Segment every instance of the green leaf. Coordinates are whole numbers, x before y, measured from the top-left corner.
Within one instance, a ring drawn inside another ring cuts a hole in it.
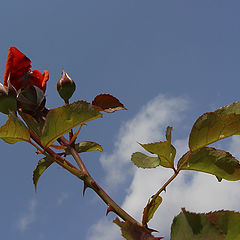
[[[240,165],[238,160],[234,158],[231,154],[222,150],[220,150],[213,148],[207,147],[205,147],[192,153],[188,152],[182,156],[178,163],[178,168],[185,170],[193,170],[212,174],[216,176],[219,180],[223,178],[224,179],[231,181],[235,181],[240,180]],[[188,158],[189,158],[187,162],[184,165],[183,162]]]
[[[221,211],[211,212],[206,214],[202,214],[192,213],[187,211],[184,209],[178,216],[174,218],[171,228],[171,240],[184,240],[188,239],[195,240],[236,240],[240,239],[240,213],[235,212],[231,211]]]
[[[132,154],[131,159],[131,160],[137,167],[142,168],[155,168],[160,165],[160,159],[157,157],[151,157],[144,154],[140,152],[136,152]]]
[[[22,121],[12,112],[10,112],[8,116],[8,120],[6,122],[0,129],[0,138],[6,142],[10,144],[13,144],[17,142],[18,141],[29,141],[30,137],[29,131],[28,130]]]
[[[77,144],[75,144],[75,148],[78,153],[80,153],[92,151],[97,151],[97,150],[101,152],[103,151],[103,150],[100,144],[99,144],[95,142],[87,141],[83,141]],[[66,150],[66,154],[69,155],[70,153],[70,152],[67,148]]]
[[[230,114],[234,113],[236,114],[240,114],[240,102],[235,102],[231,104],[220,108],[215,111],[215,113],[222,114]]]
[[[139,152],[134,153],[131,158],[132,162],[138,167],[143,168],[154,168],[160,165],[167,168],[174,168],[174,159],[176,154],[176,150],[174,146],[172,145],[171,144],[171,135],[172,127],[168,127],[166,131],[166,137],[167,141],[162,142],[158,142],[147,144],[141,144],[139,143],[144,149],[152,154],[155,154],[159,156],[157,157],[151,157]]]
[[[121,228],[122,235],[125,239],[130,240],[153,240],[157,239],[151,234],[152,231],[148,229],[137,224],[134,224],[128,221],[120,221],[117,217],[113,222]],[[160,239],[159,237],[158,239]]]
[[[143,226],[144,225],[151,220],[155,212],[162,202],[162,198],[159,196],[158,196],[153,200],[155,201],[150,201],[150,199],[147,205],[144,209],[142,221]]]
[[[193,127],[190,134],[189,141],[189,148],[194,151],[208,145],[217,141],[233,135],[240,135],[240,101],[232,104],[218,109],[214,112],[209,112],[204,114],[198,118]]]
[[[76,151],[79,153],[93,151],[97,151],[97,150],[101,152],[103,151],[103,150],[100,144],[99,144],[95,142],[88,141],[85,141],[81,142],[79,144],[75,144]]]
[[[34,169],[33,174],[33,181],[35,189],[35,192],[37,188],[37,184],[39,179],[42,174],[53,162],[50,157],[46,157],[44,158],[39,160],[36,168]]]
[[[167,168],[173,168],[174,166],[174,159],[176,154],[176,150],[173,145],[169,144],[168,140],[164,142],[159,142],[147,144],[140,144],[144,149],[153,154],[157,154],[159,159],[160,159],[159,165],[160,165]]]
[[[167,141],[171,143],[171,133],[173,128],[169,126],[168,126],[166,130],[166,137]]]
[[[84,101],[79,101],[54,109],[50,110],[47,115],[45,123],[43,127],[42,133],[41,142],[44,147],[48,147],[58,138],[68,132],[73,128],[79,125],[97,118],[102,117],[102,114],[97,111],[95,107],[88,103]]]
[[[44,125],[40,123],[29,114],[25,113],[24,113],[21,111],[19,111],[19,113],[22,118],[29,128],[34,134],[40,138],[41,134],[41,130],[43,126]]]

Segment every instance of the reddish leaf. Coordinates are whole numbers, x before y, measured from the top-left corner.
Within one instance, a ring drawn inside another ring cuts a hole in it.
[[[152,240],[161,239],[164,237],[154,237],[151,233],[155,230],[151,230],[147,228],[137,224],[134,224],[128,221],[122,222],[124,221],[120,221],[117,217],[113,222],[118,225],[121,229],[122,235],[125,239],[130,240]]]
[[[120,110],[126,110],[126,109],[122,103],[116,98],[113,96],[109,94],[99,94],[101,95],[97,95],[92,102],[92,106],[93,104],[97,109],[99,111],[103,111],[109,113],[111,113]]]

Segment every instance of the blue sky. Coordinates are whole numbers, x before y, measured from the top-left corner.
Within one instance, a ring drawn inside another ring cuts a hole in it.
[[[187,150],[187,137],[192,125],[200,114],[239,100],[240,58],[240,30],[239,1],[189,1],[130,0],[46,1],[1,1],[0,8],[0,76],[3,77],[8,48],[15,45],[32,60],[33,69],[48,70],[50,75],[46,93],[48,107],[53,108],[63,104],[56,91],[56,85],[63,67],[78,86],[72,100],[82,99],[90,101],[99,93],[110,93],[120,99],[129,110],[106,115],[103,118],[89,123],[81,133],[80,140],[91,140],[99,142],[103,147],[104,153],[90,153],[82,155],[91,173],[113,197],[121,205],[139,219],[147,200],[168,177],[171,173],[167,170],[159,168],[149,171],[137,170],[130,162],[131,153],[140,149],[136,142],[146,143],[163,139],[165,128],[169,125],[173,126],[173,139],[180,156]],[[111,222],[115,215],[105,216],[106,207],[91,190],[87,190],[86,195],[82,199],[82,183],[63,170],[53,166],[41,177],[36,194],[32,182],[32,171],[40,157],[35,154],[35,149],[24,143],[9,145],[2,141],[0,146],[1,154],[0,183],[1,194],[0,203],[0,235],[2,239],[37,240],[59,239],[112,240],[121,240],[118,230]],[[239,183],[217,182],[214,177],[201,174],[182,174],[169,188],[164,197],[164,202],[149,226],[159,229],[161,235],[168,237],[172,218],[179,213],[181,207],[196,211],[208,211],[222,208],[239,210]],[[220,145],[238,156],[240,139],[235,136]],[[4,115],[0,119],[3,125],[6,119]]]

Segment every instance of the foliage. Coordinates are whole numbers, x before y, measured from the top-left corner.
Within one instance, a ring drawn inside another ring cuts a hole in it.
[[[0,85],[0,111],[8,115],[8,119],[4,125],[0,127],[0,138],[7,143],[13,144],[19,141],[24,141],[29,143],[37,149],[38,153],[44,155],[38,162],[33,172],[33,183],[36,190],[40,176],[55,162],[85,183],[83,192],[90,187],[107,205],[107,213],[112,211],[124,221],[115,218],[114,223],[119,226],[123,237],[129,240],[151,240],[164,238],[151,235],[155,230],[149,228],[148,224],[163,201],[161,194],[178,175],[180,171],[189,170],[202,172],[214,175],[219,182],[223,179],[230,181],[240,181],[240,162],[226,151],[207,146],[227,137],[240,134],[240,102],[236,102],[227,106],[220,108],[213,112],[208,112],[199,117],[193,126],[189,136],[189,150],[176,161],[176,150],[172,143],[172,127],[166,127],[166,140],[152,143],[139,143],[148,154],[138,152],[132,153],[131,160],[137,167],[146,169],[160,167],[173,169],[173,174],[148,201],[143,211],[142,222],[140,223],[121,208],[109,196],[96,182],[89,173],[79,154],[86,152],[103,150],[100,144],[90,141],[76,142],[82,127],[87,122],[94,120],[103,116],[101,112],[112,113],[119,110],[126,110],[125,106],[115,97],[109,94],[100,94],[93,99],[92,103],[81,100],[72,103],[68,102],[76,88],[75,83],[64,70],[57,84],[57,89],[65,104],[54,109],[45,108],[46,99],[44,95],[49,75],[47,70],[42,74],[37,70],[30,71],[32,61],[13,46],[9,50],[3,84]],[[174,220],[171,229],[171,240],[192,239],[205,239],[236,240],[240,238],[240,213],[225,210],[207,213],[190,213],[184,209]],[[77,165],[72,165],[66,158],[71,154]],[[75,132],[75,127],[79,128]]]

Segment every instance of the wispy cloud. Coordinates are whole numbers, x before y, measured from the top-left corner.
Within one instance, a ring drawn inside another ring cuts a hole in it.
[[[37,201],[33,199],[33,200],[30,201],[26,210],[24,214],[18,219],[17,224],[17,229],[23,232],[23,231],[27,230],[28,227],[34,222],[36,217],[35,218],[35,214],[37,203]]]
[[[116,225],[111,221],[106,218],[102,218],[104,219],[100,219],[98,223],[92,226],[89,231],[89,235],[87,238],[87,240],[122,240],[121,236],[118,226]]]
[[[177,122],[181,124],[181,117],[182,113],[187,107],[188,103],[184,99],[176,98],[166,98],[163,96],[159,96],[147,104],[135,117],[124,124],[120,130],[113,154],[106,154],[101,157],[101,161],[107,172],[107,181],[120,183],[123,176],[132,175],[132,180],[130,185],[126,192],[128,193],[124,200],[122,207],[135,217],[140,220],[142,216],[142,212],[150,196],[154,194],[172,174],[171,170],[159,167],[155,169],[150,170],[133,168],[129,171],[129,167],[128,163],[131,153],[139,149],[135,141],[144,142],[149,142],[159,140],[163,137],[164,128],[172,122],[174,127]],[[239,202],[240,196],[240,182],[217,181],[216,177],[208,174],[186,171],[179,174],[175,181],[168,186],[166,193],[162,193],[163,202],[150,222],[150,227],[159,230],[159,236],[164,236],[169,239],[171,223],[174,217],[180,212],[183,206],[190,211],[201,212],[205,212],[222,209],[235,210],[240,210]],[[118,240],[122,239],[120,232],[112,223],[104,218],[91,228],[89,239],[109,239],[108,236],[112,236],[111,239]],[[178,153],[178,158],[187,151],[187,139],[177,139],[174,143]],[[237,156],[240,152],[240,136],[232,138],[229,149]]]
[[[132,153],[141,148],[136,142],[145,143],[153,141],[158,141],[164,138],[165,130],[167,126],[177,122],[182,118],[180,113],[181,113],[188,107],[188,103],[185,99],[181,98],[170,98],[163,95],[159,95],[149,102],[144,106],[142,108],[136,116],[125,123],[121,127],[117,139],[115,140],[115,144],[113,153],[109,154],[102,154],[100,160],[100,161],[107,173],[106,176],[106,181],[108,185],[113,188],[120,183],[122,183],[127,176],[132,175],[134,170],[133,166],[130,162],[130,158]]]

